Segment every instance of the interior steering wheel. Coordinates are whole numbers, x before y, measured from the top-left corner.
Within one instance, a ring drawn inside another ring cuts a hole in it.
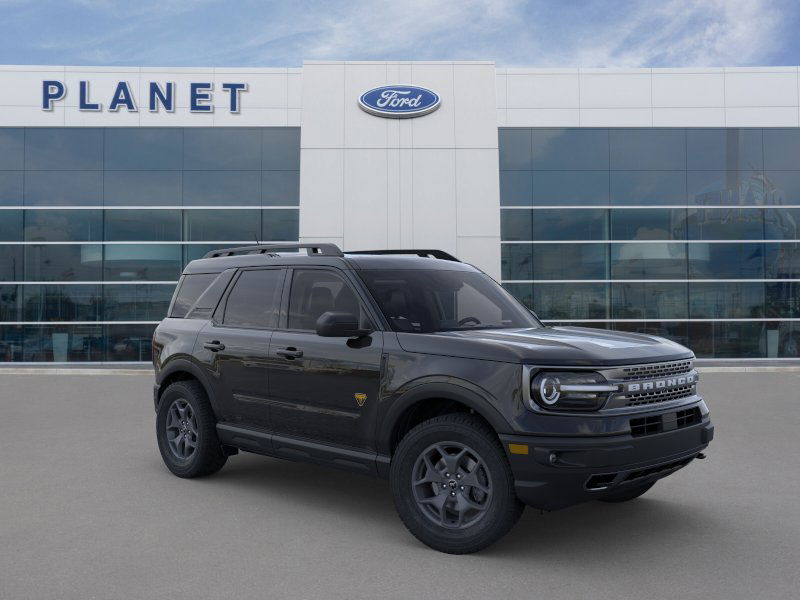
[[[470,322],[472,322],[477,325],[481,325],[481,321],[475,317],[471,316],[470,316],[462,318],[458,321],[458,325],[461,326],[465,325]]]

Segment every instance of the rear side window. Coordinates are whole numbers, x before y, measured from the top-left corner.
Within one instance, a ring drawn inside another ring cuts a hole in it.
[[[177,318],[184,318],[190,309],[201,295],[218,276],[218,273],[189,274],[183,277],[175,298],[170,316]]]
[[[242,271],[239,277],[235,282],[226,302],[223,320],[224,325],[232,327],[257,328],[275,328],[277,321],[280,292],[283,279],[284,271],[280,269],[266,269],[262,270],[250,270]]]
[[[370,327],[368,318],[351,286],[339,275],[331,271],[314,269],[308,270],[296,269],[293,276],[289,301],[289,309],[287,328],[291,330],[314,330],[318,319],[323,313],[332,311],[349,313],[355,315],[362,327],[366,328]]]

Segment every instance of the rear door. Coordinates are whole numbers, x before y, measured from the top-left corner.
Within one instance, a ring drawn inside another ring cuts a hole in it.
[[[357,314],[363,326],[375,329],[362,297],[343,272],[328,268],[296,268],[286,277],[291,279],[286,305],[288,311],[281,316],[281,327],[272,334],[269,353],[271,410],[273,428],[276,433],[337,445],[372,450],[380,384],[383,334],[378,331],[359,339],[319,337],[315,332],[316,319],[325,312],[336,311]]]
[[[210,381],[224,420],[250,426],[270,428],[270,417],[268,403],[268,353],[270,338],[277,324],[281,293],[286,269],[276,268],[243,269],[235,277],[226,295],[215,311],[213,319],[201,330],[197,341],[195,354],[202,362],[210,375]]]

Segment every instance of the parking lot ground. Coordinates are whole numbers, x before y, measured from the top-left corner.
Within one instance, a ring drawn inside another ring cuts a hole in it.
[[[413,539],[396,516],[387,482],[328,469],[245,454],[233,457],[219,474],[202,480],[181,480],[171,475],[162,464],[155,443],[150,374],[0,374],[0,599],[202,599],[206,598],[391,599],[460,598],[549,599],[773,599],[797,598],[800,584],[800,373],[794,372],[703,373],[701,384],[717,430],[706,461],[698,461],[658,484],[642,498],[626,504],[591,503],[548,514],[528,509],[512,532],[492,548],[472,556],[451,556],[434,552]]]

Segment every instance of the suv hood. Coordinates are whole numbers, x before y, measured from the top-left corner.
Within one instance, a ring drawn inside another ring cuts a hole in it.
[[[533,363],[543,365],[584,366],[608,366],[676,360],[694,357],[692,352],[679,344],[657,336],[578,327],[544,327],[527,329],[505,329],[446,332],[427,334],[398,333],[398,341],[404,350],[411,352],[507,362]]]

